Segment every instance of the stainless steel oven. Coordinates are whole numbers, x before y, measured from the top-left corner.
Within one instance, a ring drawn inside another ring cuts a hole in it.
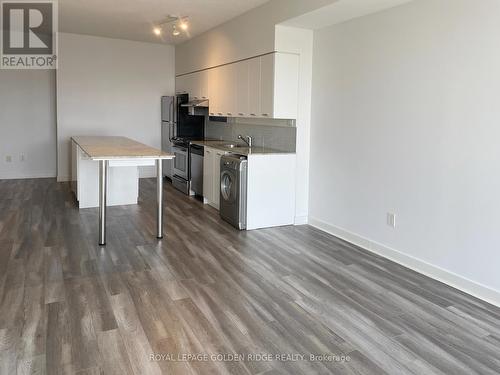
[[[189,181],[189,156],[188,147],[183,146],[174,144],[173,148],[173,152],[175,156],[174,161],[174,166],[173,171],[175,175]]]
[[[189,143],[185,144],[180,142],[178,143],[174,142],[172,149],[173,154],[175,155],[173,169],[172,183],[174,187],[184,193],[189,195],[190,191],[190,187],[189,164]]]

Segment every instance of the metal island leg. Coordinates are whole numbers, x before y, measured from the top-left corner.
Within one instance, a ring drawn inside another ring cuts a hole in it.
[[[107,185],[108,165],[108,161],[104,160],[100,160],[99,163],[99,245],[106,245],[106,215],[107,195]]]
[[[162,162],[161,158],[156,160],[157,178],[157,238],[162,240],[163,236],[163,181]]]

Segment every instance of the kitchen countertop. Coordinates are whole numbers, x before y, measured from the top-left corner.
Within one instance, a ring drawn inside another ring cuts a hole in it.
[[[175,158],[173,154],[166,153],[158,149],[145,145],[141,143],[125,137],[115,136],[75,136],[71,138],[92,160],[131,159],[170,159]]]
[[[267,147],[262,147],[254,146],[250,148],[246,146],[238,147],[231,148],[224,145],[231,144],[242,144],[239,142],[234,141],[214,140],[205,140],[203,141],[191,141],[192,144],[210,147],[227,152],[243,155],[258,154],[295,154],[295,152],[285,151],[278,150]]]

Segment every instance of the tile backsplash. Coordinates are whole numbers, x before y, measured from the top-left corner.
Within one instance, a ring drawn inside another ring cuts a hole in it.
[[[254,146],[263,147],[267,147],[283,151],[296,152],[296,129],[294,120],[256,119],[232,118],[227,118],[228,123],[211,121],[207,119],[206,124],[205,135],[207,139],[217,139],[229,141],[242,142],[237,139],[238,135],[249,136],[253,137]]]

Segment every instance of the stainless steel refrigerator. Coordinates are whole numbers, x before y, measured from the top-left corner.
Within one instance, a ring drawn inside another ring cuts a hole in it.
[[[176,136],[177,120],[177,101],[175,96],[163,96],[161,99],[161,134],[162,150],[169,153],[173,153],[173,146],[172,139]],[[163,160],[163,175],[172,179],[173,173],[173,160]]]

